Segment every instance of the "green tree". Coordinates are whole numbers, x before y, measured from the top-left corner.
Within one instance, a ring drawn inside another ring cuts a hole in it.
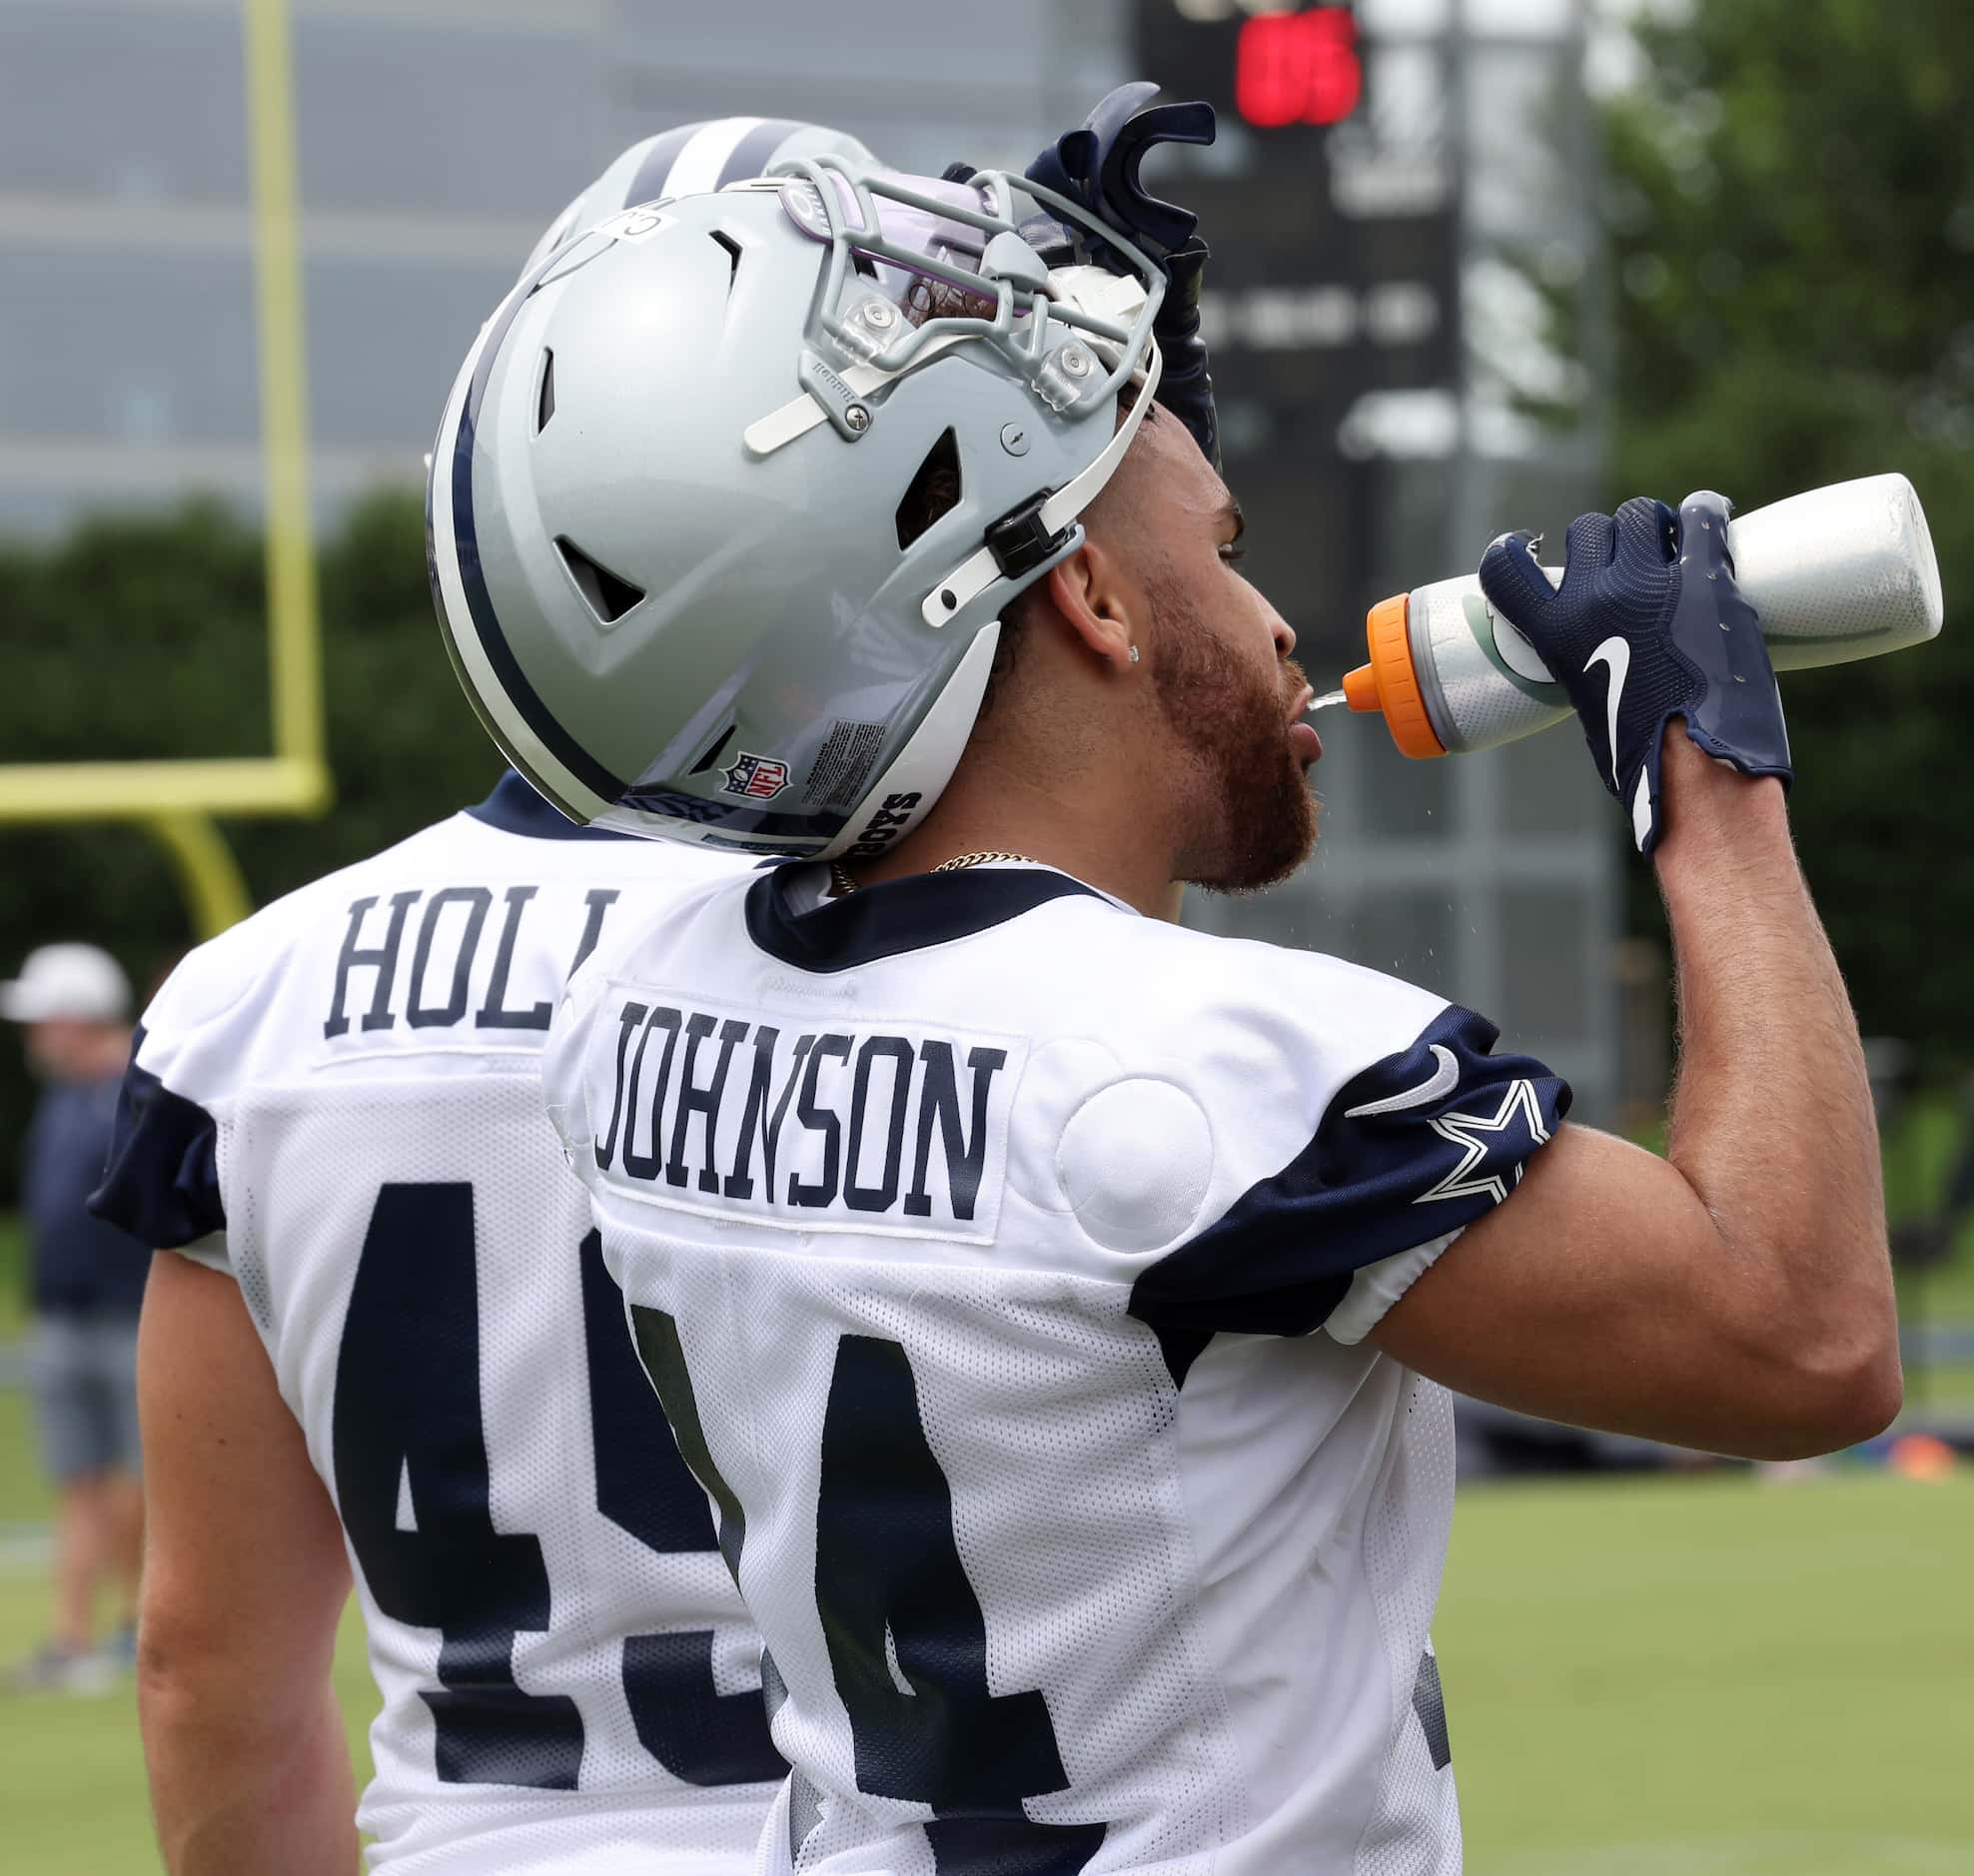
[[[1974,141],[1965,132],[1964,99],[1974,95],[1974,37],[1965,0],[1698,0],[1684,16],[1640,25],[1643,69],[1637,83],[1605,106],[1606,222],[1615,274],[1615,488],[1677,498],[1693,485],[1718,486],[1744,509],[1825,482],[1897,468],[1919,487],[1938,547],[1949,623],[1932,646],[1785,680],[1798,777],[1791,802],[1799,846],[1867,1030],[1911,1040],[1936,1068],[1974,1060],[1974,980],[1964,964],[1964,935],[1974,924],[1974,875],[1968,827],[1974,816],[1974,634],[1955,602],[1974,588]]]

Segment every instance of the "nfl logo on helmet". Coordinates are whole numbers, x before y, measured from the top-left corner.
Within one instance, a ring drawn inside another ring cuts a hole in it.
[[[788,783],[788,769],[785,762],[741,751],[734,763],[723,771],[725,792],[754,799],[767,799],[773,797]]]

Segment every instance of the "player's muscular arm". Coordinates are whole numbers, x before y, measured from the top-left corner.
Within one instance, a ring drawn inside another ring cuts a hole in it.
[[[1755,1456],[1789,1456],[1828,1449],[1880,1431],[1901,1405],[1896,1313],[1885,1235],[1876,1130],[1857,1029],[1840,976],[1792,853],[1780,783],[1725,766],[1774,770],[1774,754],[1744,762],[1745,723],[1655,718],[1608,749],[1601,692],[1583,712],[1600,770],[1613,771],[1655,865],[1674,935],[1682,1048],[1666,1160],[1583,1129],[1564,1128],[1501,1206],[1467,1231],[1372,1333],[1387,1353],[1463,1392],[1540,1415]],[[1535,634],[1553,669],[1564,665],[1538,617]],[[1732,579],[1726,568],[1705,595],[1710,608]],[[1731,629],[1708,614],[1705,627],[1723,640]]]
[[[1386,1352],[1461,1392],[1553,1418],[1755,1456],[1788,1456],[1831,1448],[1880,1430],[1900,1405],[1896,1318],[1884,1232],[1876,1134],[1861,1051],[1845,992],[1790,848],[1779,784],[1745,779],[1703,758],[1674,728],[1665,755],[1672,823],[1657,860],[1677,953],[1682,1050],[1666,1160],[1583,1128],[1564,1128],[1501,1207],[1469,1229],[1373,1332]]]
[[[342,1722],[330,1686],[330,1663],[349,1578],[339,1523],[232,1280],[163,1252],[155,1258],[140,1330],[139,1389],[144,1447],[147,1536],[139,1631],[139,1707],[154,1813],[167,1868],[176,1876],[209,1876],[275,1868],[301,1876],[349,1876],[358,1866],[354,1784]]]

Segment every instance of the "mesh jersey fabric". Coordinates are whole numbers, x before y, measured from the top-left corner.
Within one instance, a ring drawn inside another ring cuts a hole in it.
[[[762,1632],[775,1741],[795,1769],[762,1843],[761,1872],[986,1876],[988,1872],[1363,1876],[1459,1870],[1459,1819],[1431,1628],[1452,1505],[1451,1407],[1445,1392],[1358,1341],[1383,1305],[1358,1300],[1348,1342],[1320,1333],[1371,1267],[1414,1275],[1510,1189],[1567,1106],[1567,1090],[1535,1062],[1491,1053],[1492,1029],[1425,992],[1337,961],[1154,924],[1048,868],[986,868],[893,882],[806,910],[812,877],[784,872],[696,892],[570,983],[543,1064],[544,1089],[681,1449],[718,1504],[721,1544]]]
[[[624,1332],[621,1300],[597,1257],[583,1199],[541,1114],[537,1067],[551,1009],[572,962],[685,887],[732,872],[733,861],[631,841],[547,837],[564,823],[523,806],[503,816],[460,815],[273,905],[187,957],[147,1011],[99,1209],[143,1237],[235,1275],[312,1457],[344,1519],[382,1705],[370,1734],[377,1771],[359,1806],[374,1869],[404,1876],[463,1871],[681,1872],[735,1876],[751,1857],[782,1768],[767,1738],[756,1641],[717,1549],[705,1495],[681,1464]]]

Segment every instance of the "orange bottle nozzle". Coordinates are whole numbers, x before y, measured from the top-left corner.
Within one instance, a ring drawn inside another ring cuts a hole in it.
[[[1396,747],[1406,756],[1421,759],[1445,755],[1445,747],[1432,725],[1413,664],[1409,636],[1409,594],[1398,594],[1379,602],[1367,613],[1368,662],[1348,673],[1342,681],[1346,702],[1353,711],[1382,711]]]
[[[1372,664],[1367,663],[1346,673],[1342,681],[1345,702],[1351,710],[1362,713],[1379,711],[1383,707],[1378,691],[1376,670]]]

